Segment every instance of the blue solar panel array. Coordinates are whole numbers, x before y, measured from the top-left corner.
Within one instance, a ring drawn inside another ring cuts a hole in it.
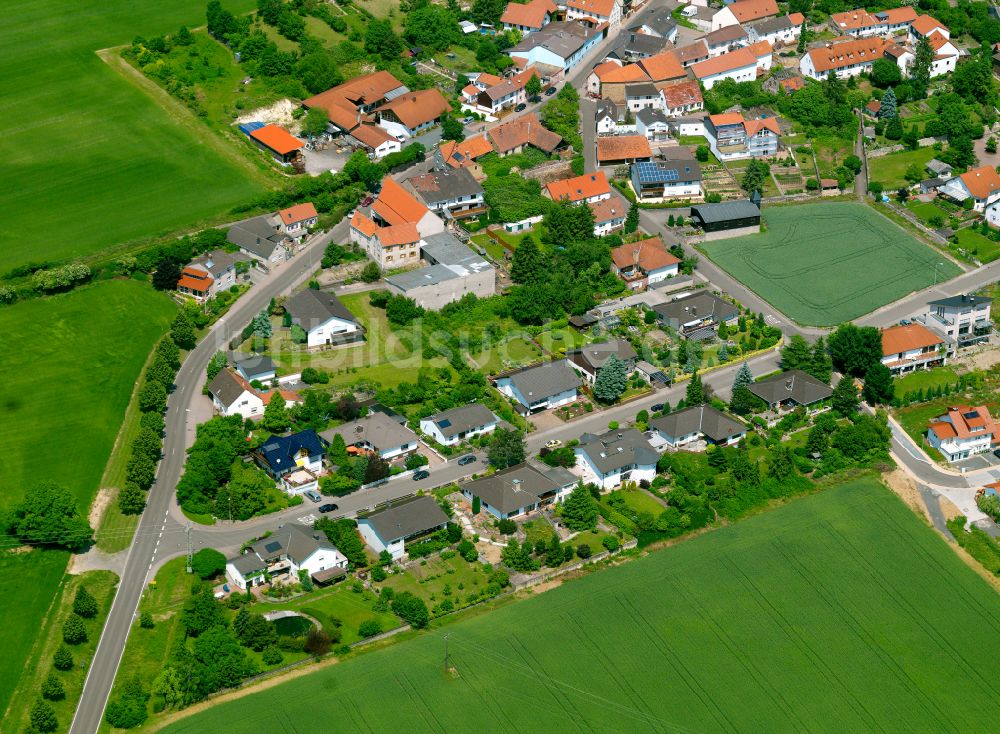
[[[635,164],[638,168],[638,174],[640,183],[648,183],[671,182],[679,180],[679,172],[677,168],[664,168],[659,164],[655,162],[640,162]]]

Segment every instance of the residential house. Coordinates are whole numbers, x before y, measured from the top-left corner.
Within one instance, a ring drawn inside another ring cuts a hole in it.
[[[448,231],[421,239],[421,256],[428,266],[387,276],[385,281],[390,291],[413,299],[420,307],[431,310],[438,310],[470,293],[480,298],[490,297],[496,293],[496,274],[493,266]]]
[[[611,188],[604,172],[599,171],[595,173],[586,174],[572,178],[554,181],[545,186],[544,193],[552,200],[558,202],[567,202],[575,204],[584,203],[592,203],[611,198]]]
[[[251,131],[248,136],[257,147],[270,153],[275,160],[283,165],[290,165],[299,155],[300,150],[304,147],[304,143],[280,126],[269,124]]]
[[[353,314],[331,293],[310,288],[302,291],[288,299],[285,304],[285,310],[290,315],[292,324],[301,327],[307,334],[307,347],[346,343],[363,338],[363,330]]]
[[[412,543],[429,534],[446,527],[448,522],[448,517],[432,496],[422,495],[391,503],[385,507],[370,513],[358,516],[358,529],[368,546],[378,553],[386,550],[395,562],[401,560],[405,556],[407,542]]]
[[[433,171],[408,178],[404,184],[419,200],[433,212],[445,219],[462,219],[477,215],[486,211],[483,188],[470,171],[462,167],[440,171]]]
[[[232,359],[236,373],[244,379],[251,382],[257,381],[263,384],[269,384],[277,378],[277,370],[274,362],[270,357],[260,354],[233,354]]]
[[[494,431],[499,424],[499,420],[488,407],[479,403],[471,403],[466,405],[453,408],[427,417],[420,420],[420,430],[442,445],[453,446],[471,438]]]
[[[685,338],[699,341],[711,338],[715,335],[720,324],[735,324],[739,316],[739,307],[706,291],[701,291],[653,307],[658,322],[673,329]]]
[[[745,48],[741,48],[734,51],[695,64],[690,67],[695,77],[707,89],[711,89],[715,83],[724,79],[732,79],[737,82],[753,81],[757,75],[758,60],[756,56]]]
[[[526,86],[531,77],[540,77],[538,71],[532,67],[507,79],[501,79],[495,84],[480,91],[476,94],[474,104],[466,105],[483,114],[495,116],[507,109],[512,109],[517,105],[528,101]]]
[[[603,342],[588,344],[578,349],[567,351],[566,356],[571,366],[589,383],[594,383],[607,360],[613,355],[623,362],[626,373],[630,375],[633,371],[638,357],[637,353],[628,341],[621,339],[614,339]]]
[[[750,23],[745,26],[750,42],[754,43],[767,40],[773,47],[779,47],[796,44],[800,38],[802,25],[805,19],[801,13],[794,13],[784,16],[772,17]]]
[[[702,174],[699,163],[691,159],[659,160],[636,163],[631,166],[630,177],[632,187],[639,199],[646,202],[657,202],[672,199],[693,199],[703,197]]]
[[[750,44],[748,32],[737,24],[721,27],[705,35],[703,39],[707,45],[709,57],[713,58]]]
[[[866,38],[878,36],[884,36],[889,33],[889,14],[887,10],[880,13],[871,13],[862,8],[831,14],[828,21],[831,28],[840,36],[849,36],[857,38]],[[893,9],[893,31],[901,29],[906,30],[916,17],[916,11],[909,6]]]
[[[703,39],[698,39],[690,44],[674,49],[673,54],[683,68],[687,68],[695,64],[708,59],[709,55],[707,44]]]
[[[376,160],[380,160],[391,154],[400,152],[402,148],[402,142],[394,135],[390,134],[387,130],[372,123],[363,122],[351,130],[346,136],[368,151],[370,156]]]
[[[748,386],[749,391],[764,401],[771,410],[791,409],[800,406],[810,409],[818,408],[820,403],[832,396],[832,388],[801,370],[791,370],[761,380]]]
[[[864,73],[870,72],[874,61],[885,56],[888,51],[900,67],[901,71],[905,71],[906,60],[904,55],[900,59],[894,56],[893,44],[880,38],[869,38],[835,42],[822,47],[809,50],[800,60],[800,70],[803,76],[817,80],[824,80],[831,71],[839,78],[844,79]]]
[[[682,81],[660,85],[661,107],[667,117],[678,117],[688,115],[704,108],[704,103],[699,84],[695,81]]]
[[[227,241],[238,247],[240,251],[249,256],[255,261],[265,266],[276,265],[288,259],[291,255],[292,240],[281,230],[280,225],[276,226],[269,215],[261,215],[232,225],[227,232]]]
[[[950,30],[943,24],[931,16],[922,14],[911,21],[907,29],[907,40],[914,48],[921,38],[929,38],[934,34],[939,34],[946,39],[950,38]]]
[[[557,10],[556,5],[550,0],[533,0],[525,4],[509,1],[500,19],[505,31],[516,30],[524,34],[540,30],[552,20]]]
[[[1000,202],[995,202],[986,206],[984,212],[984,219],[991,227],[1000,228]],[[942,181],[941,184],[946,183]]]
[[[612,272],[624,280],[631,290],[640,291],[679,274],[680,259],[673,255],[659,237],[655,237],[631,243],[624,244],[612,250]]]
[[[962,53],[956,45],[945,35],[939,32],[932,32],[928,38],[929,43],[934,54],[929,73],[932,78],[953,72]]]
[[[462,492],[470,504],[479,497],[481,509],[499,520],[520,517],[541,508],[563,502],[578,484],[578,478],[561,467],[552,467],[531,463],[523,463],[496,472],[463,485]]]
[[[506,52],[519,68],[536,67],[553,82],[563,78],[564,74],[577,66],[582,60],[605,36],[607,26],[588,27],[580,23],[559,21],[550,23],[541,29],[528,35]]]
[[[676,41],[678,30],[678,25],[669,8],[661,8],[651,12],[641,23],[631,26],[628,30],[634,33],[664,39],[672,43]]]
[[[693,224],[703,231],[705,241],[741,236],[760,232],[760,210],[759,199],[753,199],[730,201],[711,204],[699,204],[691,207],[691,219]]]
[[[435,170],[446,170],[450,168],[466,168],[478,181],[486,177],[481,165],[477,163],[478,159],[492,152],[493,147],[484,135],[478,135],[460,142],[452,141],[443,141],[434,149],[434,162]]]
[[[1000,174],[991,166],[987,165],[979,168],[972,169],[951,179],[939,188],[939,194],[951,199],[960,204],[970,197],[973,199],[973,210],[979,212],[984,212],[986,207],[1000,200]]]
[[[222,250],[216,250],[196,258],[183,268],[182,273],[177,285],[178,292],[190,295],[199,301],[211,298],[220,292],[228,289],[236,284],[236,258]]]
[[[642,481],[650,482],[655,478],[658,455],[644,435],[634,428],[612,430],[600,435],[585,433],[580,438],[580,444],[573,449],[577,459],[577,467],[586,483],[593,483],[605,490],[614,488],[627,481],[638,483]]]
[[[771,43],[766,40],[761,40],[746,46],[746,50],[750,52],[757,60],[757,73],[758,77],[762,77],[771,69],[773,62],[773,51]]]
[[[227,369],[222,369],[207,386],[208,391],[212,399],[213,406],[218,414],[222,416],[240,415],[245,419],[262,416],[264,411],[264,403],[258,391],[252,387],[247,379]]]
[[[379,227],[357,210],[352,217],[351,226],[352,235],[358,234],[357,242],[363,246],[369,258],[384,270],[418,263],[420,255],[421,237],[415,224],[407,223],[384,227]]]
[[[363,417],[351,422],[323,431],[320,436],[329,443],[338,434],[344,441],[349,453],[376,453],[383,459],[390,460],[415,451],[419,445],[419,440],[416,434],[404,424],[381,412],[371,412]]]
[[[712,16],[711,30],[716,30],[727,26],[750,23],[779,14],[779,10],[775,0],[741,0],[725,6]]]
[[[1000,425],[994,419],[985,405],[978,406],[958,405],[949,408],[948,412],[930,421],[926,436],[929,444],[940,452],[950,462],[962,460],[976,454],[985,453],[1000,446]]]
[[[226,569],[228,579],[241,591],[263,584],[269,579],[297,583],[300,569],[315,580],[320,582],[346,575],[348,567],[348,559],[335,548],[322,533],[294,523],[287,523],[277,531],[251,545],[247,551],[227,560]]]
[[[639,63],[622,64],[611,61],[606,61],[594,67],[587,80],[587,89],[590,94],[609,100],[622,107],[626,106],[626,88],[630,85],[639,83],[650,82],[650,77]]]
[[[596,130],[599,135],[614,134],[619,126],[619,123],[623,117],[619,112],[617,105],[609,99],[602,99],[597,102],[595,114],[595,120]]]
[[[725,161],[752,158],[765,158],[775,156],[778,150],[780,129],[776,119],[772,117],[755,120],[746,120],[740,112],[707,116],[704,130],[712,152],[721,160]]]
[[[438,89],[433,88],[411,92],[395,97],[378,108],[379,125],[398,138],[401,136],[412,137],[439,122],[441,116],[449,112],[451,108],[450,103]]]
[[[669,125],[666,117],[660,108],[646,107],[636,113],[636,131],[651,142],[666,142],[669,138]],[[662,98],[657,95],[656,100],[658,104],[662,102]]]
[[[730,446],[739,442],[747,434],[747,425],[709,405],[697,405],[655,418],[649,422],[650,428],[663,443],[665,447],[675,449],[686,448],[691,451],[691,445],[702,441],[709,445]]]
[[[487,135],[495,150],[501,157],[522,152],[529,145],[546,153],[553,153],[562,143],[562,137],[544,127],[533,111],[488,130]]]
[[[516,401],[520,413],[532,413],[565,405],[576,400],[581,382],[580,377],[565,358],[503,374],[495,379],[495,385],[499,392]]]
[[[382,180],[380,192],[369,208],[357,208],[351,218],[350,235],[352,242],[361,245],[369,256],[383,268],[409,264],[419,259],[419,238],[443,232],[445,228],[443,220],[432,212],[411,193],[389,175]]]
[[[919,370],[928,369],[945,364],[948,350],[946,341],[943,337],[919,323],[897,325],[881,330],[882,352],[881,362],[888,367],[892,375],[902,375]]]
[[[318,213],[314,205],[310,201],[277,211],[277,216],[284,231],[298,245],[304,238],[310,229],[318,223]]]
[[[617,44],[607,55],[608,60],[618,59],[624,62],[647,58],[661,52],[671,44],[668,40],[659,36],[649,35],[630,29],[622,33]]]
[[[686,79],[688,75],[673,51],[665,51],[648,58],[640,60],[638,64],[649,78],[649,80],[657,84]]]
[[[597,139],[597,158],[599,166],[608,166],[633,163],[641,161],[648,161],[652,159],[652,153],[648,141],[644,135],[624,135],[620,136],[602,137]]]
[[[328,444],[312,428],[285,436],[273,435],[251,452],[253,459],[271,478],[280,483],[283,489],[291,494],[300,494],[309,490],[315,490],[318,485],[318,477],[323,469],[323,461]]]
[[[369,114],[382,104],[410,91],[388,71],[377,71],[350,80],[303,101],[303,106],[307,109],[320,108],[326,112],[330,123],[328,128],[332,133],[349,134],[365,121],[372,122]]]
[[[595,27],[605,23],[607,27],[614,28],[621,23],[622,15],[622,6],[620,0],[565,0],[566,14],[566,21],[577,21]]]
[[[631,113],[635,114],[643,110],[650,109],[655,109],[659,107],[660,101],[659,91],[653,83],[649,82],[643,82],[641,83],[626,85],[625,92],[625,97],[626,107]]]
[[[610,198],[587,204],[594,216],[594,234],[598,237],[602,237],[622,228],[628,213],[629,205],[618,196],[614,196]]]
[[[988,341],[993,328],[991,317],[991,309],[992,299],[981,296],[964,294],[935,300],[928,303],[928,312],[924,321],[941,331],[960,348],[971,346]]]

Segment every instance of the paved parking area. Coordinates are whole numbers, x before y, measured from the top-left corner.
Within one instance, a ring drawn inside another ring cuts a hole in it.
[[[954,463],[953,467],[960,470],[972,471],[992,468],[993,467],[1000,467],[1000,459],[991,452],[989,453],[979,454]]]

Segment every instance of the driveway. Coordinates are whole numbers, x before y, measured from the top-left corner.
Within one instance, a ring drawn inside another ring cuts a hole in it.
[[[985,453],[972,456],[967,459],[952,463],[952,467],[962,471],[972,471],[988,469],[996,467],[1000,467],[1000,460],[991,453]]]

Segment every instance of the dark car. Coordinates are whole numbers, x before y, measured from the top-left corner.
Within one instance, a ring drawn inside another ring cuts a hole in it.
[[[477,461],[477,457],[473,455],[465,455],[458,460],[458,465],[463,466],[473,463]]]
[[[366,207],[371,205],[375,197],[371,195],[367,195],[361,202],[361,206],[365,206]]]
[[[318,509],[320,513],[326,513],[333,512],[339,509],[339,505],[332,503],[321,505]]]
[[[527,105],[523,103],[516,105],[515,110],[517,112],[521,112],[525,110]]]
[[[417,470],[413,475],[413,480],[416,481],[422,480],[428,478],[430,475],[429,471],[425,470]]]
[[[653,412],[660,412],[665,408],[664,404],[660,403],[652,406],[651,405],[650,411]]]
[[[557,89],[555,87],[551,87],[547,89],[546,89],[544,94],[546,95],[544,96],[550,96],[556,93]]]
[[[1000,449],[997,449],[993,451],[994,455],[998,458],[1000,458]]]

